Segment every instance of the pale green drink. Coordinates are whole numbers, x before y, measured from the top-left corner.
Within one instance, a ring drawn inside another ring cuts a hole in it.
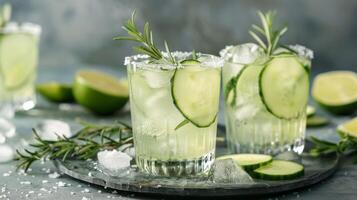
[[[219,96],[220,84],[220,75],[222,62],[214,62],[221,59],[207,55],[202,55],[196,60],[187,60],[178,65],[150,63],[146,56],[135,56],[127,58],[128,74],[129,81],[131,114],[137,165],[141,171],[154,175],[175,176],[191,176],[207,174],[214,160],[215,154],[215,145]],[[173,53],[177,60],[185,60],[189,55],[189,53]]]

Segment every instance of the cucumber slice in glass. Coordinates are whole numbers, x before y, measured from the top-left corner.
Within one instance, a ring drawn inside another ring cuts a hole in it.
[[[304,166],[300,164],[294,162],[282,160],[273,160],[270,164],[260,167],[252,172],[252,176],[256,178],[268,180],[287,180],[294,179],[300,177],[304,174]]]
[[[237,75],[232,77],[228,82],[225,87],[224,95],[226,103],[229,105],[234,106],[236,102],[237,91],[236,90],[237,83],[240,77],[243,73],[243,72],[247,67],[247,65],[245,65],[238,73]]]
[[[181,63],[187,65],[183,68],[176,69],[175,73],[171,81],[171,90],[174,103],[177,108],[185,118],[198,127],[207,127],[214,123],[218,112],[218,108],[220,87],[220,70],[213,68],[204,68],[200,66],[198,61],[190,61],[190,63],[186,62]]]
[[[253,170],[270,163],[271,161],[272,163],[272,156],[268,155],[260,154],[233,154],[231,155],[227,155],[216,158],[218,159],[216,160],[227,159],[231,158],[232,159],[245,170],[249,171]]]
[[[259,80],[260,96],[268,111],[279,118],[290,119],[298,116],[301,112],[305,112],[308,99],[309,83],[309,74],[305,67],[301,64],[295,56],[285,56],[281,57],[276,57],[268,62],[260,74]]]

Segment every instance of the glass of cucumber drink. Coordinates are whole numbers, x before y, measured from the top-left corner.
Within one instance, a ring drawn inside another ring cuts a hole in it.
[[[219,104],[221,67],[223,66],[223,60],[215,56],[191,52],[171,52],[165,41],[166,52],[162,52],[155,47],[152,40],[152,34],[147,23],[145,24],[144,33],[140,33],[134,24],[134,13],[132,18],[122,27],[129,32],[130,37],[117,37],[118,40],[133,40],[144,45],[135,48],[140,54],[125,58],[125,63],[127,67],[129,84],[131,116],[137,165],[142,172],[157,176],[168,176],[185,177],[206,175],[210,169],[215,157],[215,152],[217,121],[217,116]]]
[[[4,5],[0,10],[0,72],[1,76],[0,81],[1,104],[6,107],[11,106],[15,109],[26,110],[33,108],[35,104],[35,82],[39,48],[38,46],[40,33],[42,28],[38,25],[30,23],[21,23],[9,22],[11,11],[11,7],[8,5]]]
[[[287,31],[286,27],[277,30],[273,29],[274,12],[270,11],[266,13],[258,13],[262,22],[262,27],[253,25],[250,33],[257,43],[248,43],[235,46],[228,46],[220,52],[225,61],[224,66],[222,70],[225,106],[225,117],[227,132],[227,142],[229,150],[233,153],[253,153],[276,154],[285,151],[293,151],[300,154],[303,150],[304,146],[304,142],[306,121],[306,109],[309,93],[309,79],[311,64],[311,60],[313,56],[312,51],[300,45],[289,46],[279,45],[279,38]],[[261,36],[265,37],[263,40]]]

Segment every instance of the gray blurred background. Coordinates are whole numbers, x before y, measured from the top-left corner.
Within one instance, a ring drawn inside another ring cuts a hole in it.
[[[133,10],[137,10],[137,21],[140,26],[147,20],[151,24],[157,44],[162,44],[163,39],[167,40],[170,45],[171,49],[189,51],[194,48],[198,51],[215,54],[227,45],[252,41],[247,31],[252,23],[259,23],[255,11],[274,9],[278,11],[278,22],[288,23],[289,29],[282,42],[289,44],[302,44],[314,50],[315,56],[313,63],[314,73],[335,69],[347,69],[357,71],[357,0],[351,0],[218,0],[64,0],[11,0],[13,7],[13,20],[39,23],[43,28],[43,34],[41,40],[41,47],[40,67],[56,67],[76,65],[81,62],[82,66],[91,65],[103,66],[103,68],[122,68],[124,57],[133,53],[130,42],[124,42],[112,41],[113,36],[126,34],[120,29],[124,21],[129,18]],[[0,0],[2,4],[6,0]]]

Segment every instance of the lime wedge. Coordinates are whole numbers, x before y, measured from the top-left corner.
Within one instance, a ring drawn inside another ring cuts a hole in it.
[[[329,123],[329,120],[323,117],[317,116],[312,116],[308,118],[307,117],[306,125],[307,123],[307,127],[318,127],[326,125]]]
[[[331,71],[333,72],[322,73],[316,77],[313,83],[312,95],[316,102],[318,102],[322,107],[331,112],[337,114],[344,114],[353,113],[357,108],[357,74],[351,71]]]
[[[38,49],[37,45],[38,41],[36,37],[29,34],[23,33],[16,34],[0,34],[0,70],[2,74],[4,80],[4,84],[7,89],[11,90],[16,89],[27,83],[29,80],[34,79],[35,71],[37,64]]]
[[[129,97],[128,92],[128,86],[127,81],[121,81],[110,75],[96,71],[88,71],[85,70],[77,72],[73,86],[73,94],[77,103],[87,108],[93,112],[100,115],[107,115],[112,114],[123,107],[127,102]]]
[[[341,133],[347,135],[357,138],[357,117],[355,117],[355,118],[342,124],[338,126],[337,130]]]
[[[50,101],[55,102],[61,103],[62,102],[73,102],[74,100],[73,94],[72,91],[72,87],[71,85],[55,82],[48,82],[50,83],[46,83],[37,85],[37,91],[44,97]]]
[[[307,117],[311,117],[311,116],[315,115],[316,111],[316,109],[312,106],[308,105],[306,109],[306,113]]]

